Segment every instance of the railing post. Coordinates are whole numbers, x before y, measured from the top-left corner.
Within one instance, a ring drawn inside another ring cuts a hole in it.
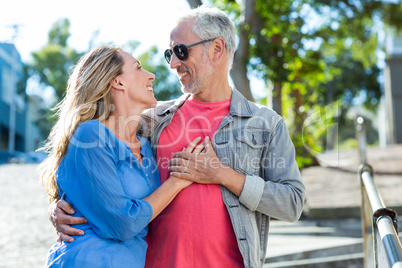
[[[362,174],[365,172],[372,172],[371,166],[362,164],[359,170],[359,180],[361,185],[362,205],[361,209],[362,221],[363,242],[364,262],[364,267],[378,267],[377,263],[375,262],[375,258],[376,252],[373,250],[377,247],[373,247],[374,236],[373,232],[372,217],[372,210],[366,187],[365,186],[362,179]]]
[[[365,164],[366,162],[366,125],[363,117],[359,116],[356,120],[356,136],[358,143],[359,152],[360,162],[361,164]]]
[[[361,208],[362,226],[363,240],[364,262],[364,267],[379,267],[375,263],[374,257],[375,255],[373,244],[374,238],[373,234],[372,217],[372,211],[370,201],[368,196],[367,191],[362,179],[362,174],[365,172],[372,172],[371,166],[365,164],[366,162],[366,154],[365,150],[366,142],[366,130],[365,123],[363,117],[356,117],[356,126],[355,131],[358,144],[360,162],[361,164],[359,170],[359,181],[361,185],[362,206]]]
[[[373,216],[373,222],[374,220],[376,235],[375,233],[376,240],[376,244],[378,251],[377,262],[383,267],[392,267],[394,268],[402,265],[402,249],[397,230],[398,230],[397,223],[397,215],[395,211],[388,209],[384,208],[375,212]]]
[[[361,164],[359,168],[359,177],[361,185],[362,203],[361,212],[362,218],[364,261],[364,267],[383,267],[402,268],[402,246],[398,234],[398,221],[396,211],[386,208],[381,196],[378,192],[373,180],[373,170],[371,166],[366,163],[366,157],[365,142],[366,144],[365,133],[366,130],[363,117],[358,117],[356,121],[356,136],[358,140]]]

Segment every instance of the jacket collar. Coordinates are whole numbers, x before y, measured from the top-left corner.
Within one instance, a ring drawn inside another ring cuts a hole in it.
[[[232,94],[229,114],[232,115],[243,117],[250,117],[253,115],[251,107],[249,102],[237,89],[233,88],[232,90]]]
[[[233,88],[232,92],[229,115],[233,115],[243,117],[251,117],[253,114],[249,102],[237,89]],[[183,94],[182,96],[175,100],[173,104],[169,105],[166,107],[157,112],[157,115],[161,116],[169,113],[173,113],[177,111],[191,95],[192,94]]]
[[[183,94],[182,96],[175,100],[173,104],[167,106],[162,109],[160,110],[162,111],[158,111],[155,113],[159,116],[165,115],[167,114],[176,112],[184,103],[191,95],[192,94]]]

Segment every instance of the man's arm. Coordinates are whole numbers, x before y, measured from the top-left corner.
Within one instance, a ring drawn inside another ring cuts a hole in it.
[[[257,176],[247,176],[244,189],[240,198],[240,202],[253,211],[254,210],[281,220],[293,222],[298,220],[303,210],[305,199],[305,189],[297,163],[295,159],[295,149],[293,143],[290,138],[287,128],[283,120],[281,120],[273,131],[269,146],[265,151],[261,163],[264,173],[264,179]],[[275,156],[275,161],[271,158]]]
[[[264,171],[264,178],[258,176],[242,174],[222,164],[213,150],[212,145],[206,137],[206,153],[197,156],[184,152],[176,153],[170,162],[170,167],[171,175],[180,178],[203,184],[219,184],[224,186],[239,197],[239,201],[245,206],[252,211],[258,211],[266,215],[279,219],[292,222],[298,220],[303,209],[305,197],[305,188],[302,182],[301,177],[295,158],[295,153],[294,146],[290,138],[285,124],[281,121],[275,130],[269,147],[264,154],[261,160],[261,164]],[[274,156],[278,159],[282,160],[283,165],[272,166],[271,159],[269,156]]]
[[[77,217],[69,216],[74,214],[75,212],[71,205],[64,200],[57,199],[51,203],[48,210],[49,218],[56,230],[58,234],[58,242],[64,241],[72,243],[74,240],[73,236],[80,236],[84,235],[84,231],[82,230],[71,227],[70,225],[83,224],[88,222],[84,217]]]

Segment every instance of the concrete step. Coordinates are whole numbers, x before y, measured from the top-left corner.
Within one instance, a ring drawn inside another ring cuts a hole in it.
[[[296,261],[306,259],[314,259],[324,257],[340,256],[345,255],[349,255],[363,252],[363,248],[362,244],[363,240],[359,238],[354,238],[350,239],[346,238],[324,237],[301,237],[295,239],[301,239],[300,244],[303,248],[299,247],[299,250],[293,245],[294,251],[289,250],[286,254],[272,254],[266,258],[265,263],[274,263],[288,261]]]
[[[307,267],[311,268],[326,267],[339,267],[358,268],[363,267],[363,260],[364,256],[362,242],[361,223],[360,219],[350,219],[334,220],[330,220],[311,221],[300,221],[296,223],[288,223],[277,221],[272,221],[268,245],[268,249],[265,262],[264,267],[268,268],[285,267]]]
[[[335,256],[322,257],[307,259],[284,261],[272,263],[267,263],[262,266],[265,268],[279,268],[286,267],[309,268],[329,268],[327,267],[336,268],[363,268],[363,263],[364,253],[353,253],[351,254],[346,254]]]

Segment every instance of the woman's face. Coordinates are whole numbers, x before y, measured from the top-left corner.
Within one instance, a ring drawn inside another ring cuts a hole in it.
[[[122,74],[118,75],[118,79],[123,86],[126,91],[126,96],[125,100],[129,101],[129,105],[136,105],[132,107],[138,107],[146,109],[150,108],[155,106],[157,102],[154,96],[152,85],[152,81],[155,79],[155,75],[142,69],[140,62],[128,53],[124,52],[119,52],[122,57],[124,62],[122,70]]]

